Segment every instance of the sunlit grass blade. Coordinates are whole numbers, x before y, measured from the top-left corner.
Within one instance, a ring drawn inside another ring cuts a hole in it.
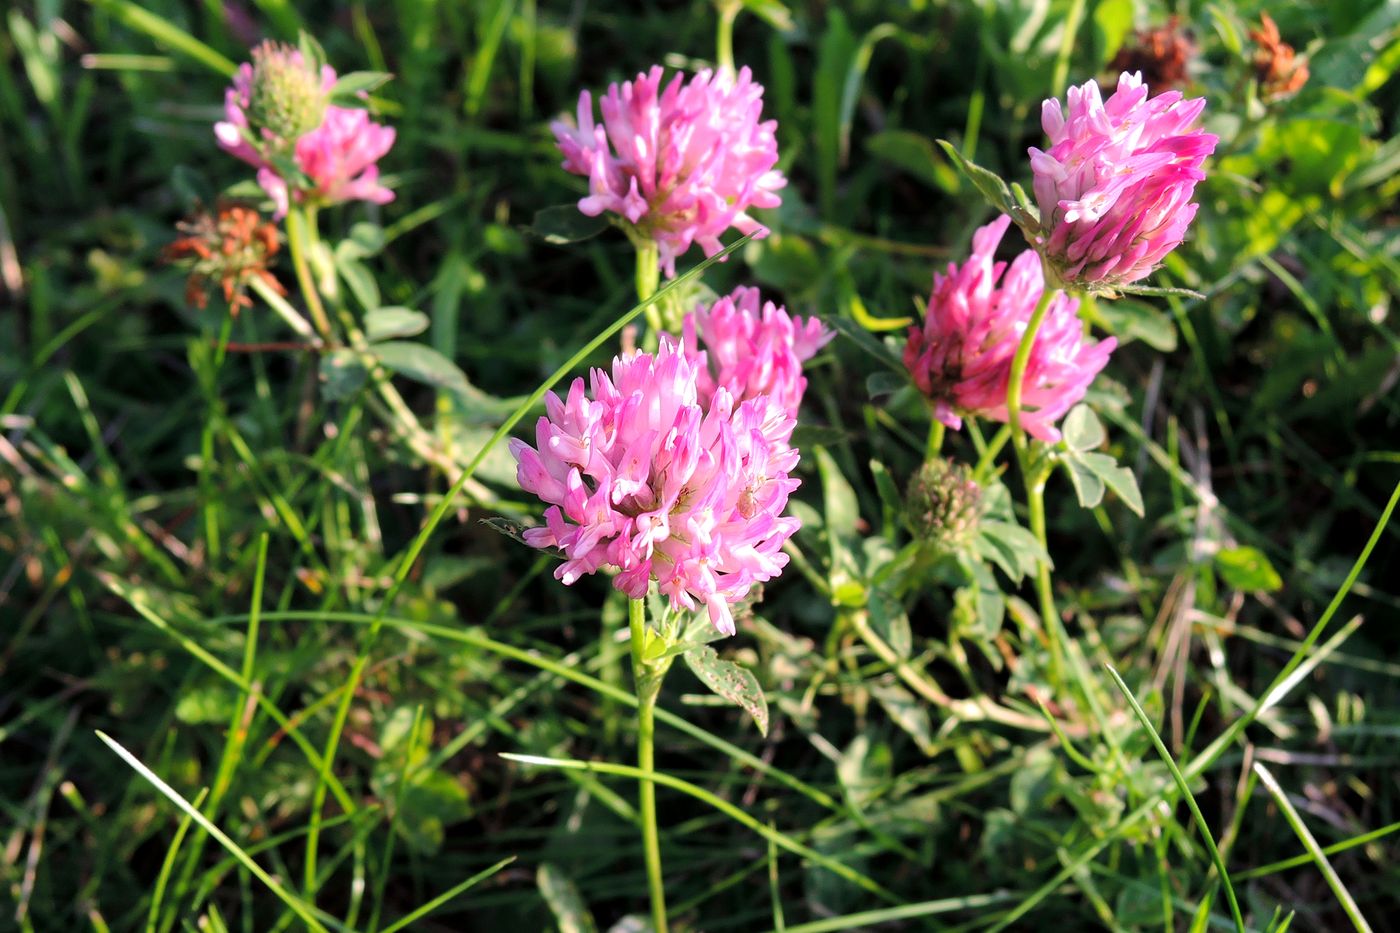
[[[1183,774],[1145,712],[1119,673],[1110,665],[1105,665],[1110,675],[1137,717],[1140,723],[1151,739],[1159,755],[1169,770],[1182,798],[1187,803],[1216,869],[1220,882],[1223,886],[1237,930],[1243,933],[1247,930],[1228,871],[1210,828],[1195,799]]]
[[[798,793],[837,816],[850,820],[868,832],[889,851],[912,861],[919,861],[919,855],[889,836],[858,813],[821,789],[659,706],[654,713],[658,721],[724,754],[734,761]],[[476,630],[463,629],[389,616],[381,620],[383,625],[470,645],[528,665],[585,687],[603,697],[631,707],[636,707],[636,698],[630,693],[548,657],[493,639]],[[368,613],[292,611],[264,612],[264,622],[279,622],[323,620],[365,625],[373,624],[376,618]],[[231,615],[209,619],[214,624],[242,623],[246,616]]]
[[[1396,832],[1400,830],[1400,820],[1377,829],[1324,847],[1321,852],[1326,855],[1334,855],[1371,842]],[[1315,859],[1309,854],[1302,854],[1293,857],[1236,873],[1233,876],[1236,881],[1241,881],[1269,875],[1311,863]]]
[[[217,841],[304,922],[308,928],[319,933],[328,933],[328,928],[306,904],[286,890],[274,879],[235,842],[125,748],[102,732],[97,730],[96,736],[192,820]],[[340,925],[326,917],[332,928],[340,929]]]
[[[1365,919],[1354,899],[1331,864],[1323,850],[1271,772],[1260,761],[1253,764],[1254,772],[1265,786],[1282,812],[1290,827],[1298,837],[1311,858],[1316,864],[1356,930],[1370,933],[1371,927]]]
[[[226,76],[231,76],[236,70],[235,63],[164,18],[128,0],[88,0],[94,5],[113,16],[125,25],[148,36],[157,42],[189,57]]]
[[[381,933],[394,933],[409,926],[425,917],[433,911],[464,893],[479,883],[494,875],[516,860],[516,856],[509,856],[458,884],[422,905],[402,918],[382,929]]]
[[[178,854],[192,821],[191,815],[187,812],[181,820],[164,858],[153,889],[151,904],[148,912],[147,929],[148,933],[156,930],[165,893]],[[208,788],[202,788],[195,798],[192,805],[197,811],[208,794]]]
[[[899,904],[900,898],[866,875],[793,839],[789,835],[770,828],[735,805],[692,783],[658,771],[645,771],[636,767],[611,763],[508,753],[501,753],[502,758],[530,765],[597,772],[653,782],[679,791],[725,814],[752,831],[792,853],[807,859],[849,882],[891,903]]]

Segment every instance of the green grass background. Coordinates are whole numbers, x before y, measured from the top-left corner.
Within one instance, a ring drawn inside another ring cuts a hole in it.
[[[501,753],[628,763],[633,745],[621,603],[601,578],[559,586],[550,564],[477,520],[535,515],[501,446],[481,462],[478,491],[447,512],[391,604],[384,601],[401,556],[454,477],[422,464],[393,437],[371,392],[328,400],[305,352],[215,352],[225,315],[186,307],[181,274],[157,262],[195,190],[245,183],[248,171],[213,145],[227,71],[257,37],[313,32],[338,68],[393,71],[375,106],[400,137],[382,164],[398,199],[325,212],[323,236],[369,244],[339,266],[349,306],[407,305],[432,319],[422,338],[471,381],[395,379],[441,449],[466,464],[519,401],[633,303],[631,250],[616,232],[561,248],[529,232],[537,211],[579,198],[583,182],[562,172],[546,125],[577,98],[654,64],[698,68],[714,59],[716,14],[707,2],[402,1],[346,4],[223,3],[19,0],[0,17],[0,929],[188,930],[605,928],[646,912],[631,778],[509,761]],[[713,797],[661,787],[662,843],[675,922],[693,929],[1233,929],[1219,861],[1250,929],[1294,929],[1400,928],[1399,523],[1389,522],[1400,472],[1400,214],[1400,4],[1379,0],[1280,5],[1270,10],[1313,74],[1296,98],[1261,105],[1248,76],[1258,4],[1072,0],[751,2],[735,23],[735,56],[763,82],[790,182],[768,237],[704,272],[716,292],[752,281],[790,308],[897,335],[939,265],[960,257],[989,211],[932,142],[941,137],[1005,176],[1026,183],[1040,100],[1101,72],[1129,31],[1179,14],[1199,45],[1190,91],[1210,97],[1205,124],[1222,138],[1191,237],[1155,280],[1206,295],[1099,302],[1086,315],[1124,344],[1091,394],[1116,456],[1139,476],[1145,518],[1114,497],[1083,510],[1063,475],[1050,484],[1051,552],[1073,646],[1073,697],[1049,690],[1039,643],[1023,637],[1028,595],[1006,581],[1008,621],[996,625],[934,584],[875,621],[902,656],[894,666],[869,648],[872,616],[839,596],[853,577],[864,586],[903,533],[892,496],[921,459],[927,412],[855,341],[843,337],[812,364],[804,424],[801,504],[796,562],[724,652],[755,670],[774,715],[767,737],[678,669],[663,692],[658,767]],[[235,344],[285,340],[277,319],[259,306],[231,324]],[[332,761],[323,755],[350,670],[365,665]],[[304,877],[316,796],[324,795],[315,878]],[[912,692],[909,677],[941,683],[946,704]],[[199,810],[196,822],[154,787],[154,776]],[[1014,713],[1015,724],[976,717],[983,702]],[[1076,731],[1055,735],[1035,697]],[[976,459],[964,434],[944,450]]]

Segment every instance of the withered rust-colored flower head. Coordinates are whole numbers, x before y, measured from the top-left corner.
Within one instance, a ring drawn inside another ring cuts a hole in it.
[[[1276,100],[1296,94],[1306,83],[1309,77],[1306,58],[1297,56],[1293,47],[1282,41],[1277,25],[1267,12],[1260,12],[1260,28],[1250,31],[1249,35],[1257,44],[1253,59],[1253,64],[1261,98],[1265,100]]]
[[[185,298],[189,304],[200,309],[207,307],[210,285],[217,284],[231,313],[236,316],[241,307],[252,307],[245,290],[252,279],[259,279],[278,294],[286,294],[285,290],[268,269],[280,246],[276,227],[263,219],[255,209],[240,203],[222,201],[211,211],[202,208],[176,226],[183,235],[168,245],[162,255],[163,261],[190,269]]]
[[[1179,16],[1171,16],[1164,25],[1152,29],[1136,31],[1132,39],[1122,46],[1108,67],[1109,73],[1141,72],[1144,82],[1151,88],[1154,95],[1182,86],[1188,79],[1189,64],[1198,52],[1198,48],[1188,32],[1181,28]]]

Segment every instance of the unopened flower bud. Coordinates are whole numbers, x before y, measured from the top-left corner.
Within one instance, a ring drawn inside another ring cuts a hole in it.
[[[213,211],[201,210],[176,226],[183,235],[164,248],[163,260],[189,270],[185,297],[191,306],[202,309],[207,306],[209,288],[217,285],[232,314],[236,315],[241,307],[252,306],[245,289],[256,278],[279,295],[286,292],[268,269],[280,247],[276,226],[262,219],[256,210],[244,204],[221,202]]]
[[[394,129],[372,122],[364,109],[335,106],[329,99],[337,80],[335,71],[315,51],[305,52],[267,41],[253,50],[252,62],[240,65],[225,95],[224,119],[213,126],[220,147],[258,169],[257,181],[275,205],[274,221],[286,215],[293,201],[325,205],[360,199],[383,205],[394,198],[393,192],[380,183],[377,162],[393,146]]]
[[[252,129],[259,132],[278,148],[289,149],[302,136],[320,126],[325,118],[329,97],[319,70],[315,63],[308,62],[301,52],[283,44],[267,41],[252,50],[253,70],[247,115]]]
[[[939,458],[927,461],[911,479],[906,494],[906,519],[911,530],[916,537],[939,551],[956,551],[969,543],[976,531],[981,512],[981,489],[966,466]]]

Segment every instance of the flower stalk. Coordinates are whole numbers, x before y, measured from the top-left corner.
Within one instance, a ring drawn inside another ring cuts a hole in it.
[[[1025,433],[1022,426],[1021,413],[1025,375],[1037,335],[1058,290],[1046,284],[1018,342],[1012,362],[1006,396],[1008,423],[1012,426],[1013,439],[1018,455],[1023,455],[1026,445]]]
[[[1054,281],[1047,269],[1047,282],[1023,333],[1013,358],[1007,393],[1007,409],[1013,444],[1025,487],[1030,530],[1044,552],[1036,560],[1036,591],[1046,637],[1049,657],[1049,680],[1058,685],[1063,668],[1065,633],[1055,606],[1048,557],[1048,542],[1045,518],[1044,491],[1050,468],[1048,456],[1038,456],[1034,446],[1028,442],[1021,423],[1021,408],[1026,370],[1040,327],[1060,290],[1049,283]]]
[[[1049,652],[1049,679],[1052,684],[1059,684],[1063,670],[1066,635],[1062,621],[1055,606],[1050,568],[1047,556],[1037,558],[1035,583],[1039,609],[1045,629]],[[1048,544],[1045,515],[1044,490],[1050,471],[1048,464],[1042,461],[1022,470],[1025,483],[1030,531],[1048,556]]]
[[[313,324],[318,334],[327,345],[334,346],[337,342],[333,329],[313,277],[307,257],[307,252],[316,228],[315,208],[298,205],[288,211],[286,218],[288,243],[295,274]]]
[[[301,336],[315,341],[315,346],[319,348],[320,341],[311,325],[286,299],[283,295],[279,294],[268,285],[260,280],[254,280],[249,283],[249,288],[294,331]]]
[[[632,239],[636,252],[635,286],[639,301],[648,301],[658,290],[660,279],[659,249],[655,241],[640,235],[633,235]],[[644,313],[652,336],[647,339],[652,340],[663,330],[661,311],[658,303],[652,303],[646,307]]]
[[[646,659],[647,630],[645,620],[645,600],[629,598],[629,622],[632,664],[638,707],[637,763],[644,777],[639,783],[639,811],[653,927],[656,933],[666,933],[668,926],[656,810],[655,783],[649,778],[654,772],[654,712],[662,681],[671,661],[651,662]]]
[[[937,417],[930,405],[931,423],[926,445],[925,460],[931,460],[939,455],[941,451],[945,433],[946,427]]]
[[[732,79],[735,74],[733,47],[733,29],[734,23],[742,7],[740,0],[720,0],[717,4],[718,21],[717,26],[717,56],[716,61],[719,74]]]

